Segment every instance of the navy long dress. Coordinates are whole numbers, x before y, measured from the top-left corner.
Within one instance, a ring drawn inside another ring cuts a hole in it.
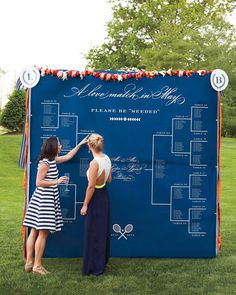
[[[97,276],[103,273],[105,269],[106,264],[109,258],[110,241],[109,224],[110,213],[109,212],[109,195],[106,186],[102,188],[96,188],[90,202],[88,206],[87,213],[85,221],[84,245],[83,264],[83,268],[82,272],[83,276],[91,274]]]

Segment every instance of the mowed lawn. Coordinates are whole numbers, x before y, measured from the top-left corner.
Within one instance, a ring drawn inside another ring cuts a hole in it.
[[[111,259],[104,275],[96,278],[92,276],[85,278],[81,276],[81,258],[73,259],[45,259],[45,266],[51,271],[50,275],[44,277],[23,273],[23,258],[21,231],[22,216],[24,204],[23,189],[23,172],[18,166],[18,158],[21,140],[20,135],[0,135],[0,142],[0,295],[23,294],[41,295],[46,294],[97,294],[164,294],[183,295],[202,294],[227,295],[236,294],[236,183],[236,139],[222,138],[221,174],[222,184],[221,200],[222,220],[221,226],[222,242],[222,248],[217,258],[209,259]]]

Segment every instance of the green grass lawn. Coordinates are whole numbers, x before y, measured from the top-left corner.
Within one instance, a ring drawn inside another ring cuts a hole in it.
[[[216,259],[111,259],[104,275],[96,278],[91,276],[85,278],[81,276],[81,258],[75,259],[45,259],[45,266],[52,272],[49,276],[43,277],[24,273],[23,269],[21,227],[24,203],[23,190],[23,172],[17,165],[21,139],[20,135],[0,135],[0,142],[0,262],[0,295],[43,294],[58,294],[62,295],[71,294],[154,294],[177,295],[202,294],[227,295],[236,294],[236,196],[235,192],[236,178],[236,139],[222,139],[222,154],[221,169],[222,189],[221,198],[222,220],[221,228],[222,240],[222,248]]]

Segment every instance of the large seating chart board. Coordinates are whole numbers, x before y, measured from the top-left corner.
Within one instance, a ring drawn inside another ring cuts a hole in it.
[[[35,87],[31,89],[30,102],[30,115],[29,200],[34,190],[37,169],[36,162],[43,141],[50,136],[58,136],[62,145],[62,155],[69,151],[88,134],[95,133],[103,134],[105,141],[105,152],[110,156],[112,163],[113,182],[107,186],[110,194],[111,216],[110,230],[111,236],[111,256],[116,257],[214,257],[217,253],[217,198],[218,152],[217,146],[218,132],[218,119],[217,92],[211,87],[209,74],[202,76],[194,73],[191,77],[163,76],[159,75],[155,78],[129,79],[121,82],[115,81],[103,81],[87,75],[84,79],[68,77],[65,81],[54,76],[43,76]],[[87,147],[83,146],[76,156],[69,162],[58,165],[60,175],[70,173],[70,181],[68,185],[59,185],[59,189],[64,223],[63,231],[49,236],[45,254],[49,257],[78,257],[82,255],[84,218],[79,215],[87,184],[86,171],[92,158]]]

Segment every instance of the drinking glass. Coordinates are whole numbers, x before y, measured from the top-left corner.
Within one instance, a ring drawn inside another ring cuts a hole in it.
[[[65,184],[66,186],[65,191],[69,191],[68,186],[70,177],[70,173],[64,173],[64,176],[68,177],[67,178],[67,180]]]

